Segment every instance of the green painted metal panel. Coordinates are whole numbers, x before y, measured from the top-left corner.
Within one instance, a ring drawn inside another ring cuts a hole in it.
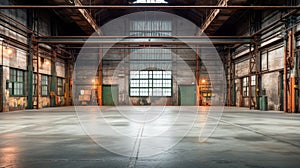
[[[267,96],[261,96],[260,99],[260,110],[265,111],[269,110],[268,109],[268,100]]]
[[[179,104],[182,106],[191,106],[196,105],[196,86],[194,85],[179,85]]]
[[[118,104],[118,86],[116,85],[103,85],[102,95],[103,97],[103,105],[108,106],[113,106]]]

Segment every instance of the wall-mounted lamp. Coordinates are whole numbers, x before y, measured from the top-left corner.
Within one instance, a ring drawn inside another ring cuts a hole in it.
[[[207,81],[204,79],[203,78],[201,82],[204,83]]]
[[[45,65],[49,65],[50,64],[49,60],[45,59],[46,58],[41,57],[41,62],[44,66],[45,63]]]
[[[50,63],[47,59],[45,62],[46,65],[49,65]]]
[[[2,40],[2,45],[1,43],[2,47],[3,53],[4,54],[8,56],[13,56],[11,55],[15,54],[16,50],[9,46],[8,42],[6,42],[2,39],[0,39],[1,42]]]
[[[13,50],[11,48],[7,47],[5,49],[7,53],[9,56],[13,54]]]

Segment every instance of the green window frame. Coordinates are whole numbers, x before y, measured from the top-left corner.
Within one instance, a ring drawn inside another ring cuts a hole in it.
[[[153,96],[160,97],[168,97],[172,96],[172,71],[130,71],[129,93],[130,97],[149,97],[147,96],[155,97]]]
[[[21,70],[10,68],[10,79],[9,90],[10,96],[24,96],[24,80],[25,82],[24,78],[25,74],[23,70]]]
[[[37,74],[35,73],[33,73],[33,79],[32,77],[33,83],[33,96],[37,96]]]
[[[57,95],[62,96],[64,95],[64,79],[62,78],[57,78]]]
[[[243,97],[249,97],[249,91],[250,93],[249,84],[249,77],[244,77],[242,80],[243,88],[242,86],[243,90]],[[255,92],[256,86],[255,88],[256,84],[256,78],[254,74],[252,77],[251,75],[251,84],[252,94],[252,98],[255,94]]]
[[[41,75],[41,96],[48,96],[49,94],[49,76],[47,75]]]
[[[256,96],[255,95],[256,85],[256,76],[254,75],[252,76],[251,77],[251,85],[252,93],[252,97]]]
[[[249,95],[249,78],[248,77],[244,77],[242,80],[242,93],[243,97],[248,97]]]

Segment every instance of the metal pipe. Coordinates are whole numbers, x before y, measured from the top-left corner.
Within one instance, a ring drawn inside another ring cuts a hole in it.
[[[246,41],[239,40],[235,41],[231,40],[232,41],[210,41],[212,40],[204,41],[163,41],[95,41],[83,40],[71,41],[67,40],[55,41],[44,41],[42,40],[37,42],[41,43],[58,44],[113,44],[111,45],[118,44],[129,44],[148,45],[154,45],[177,44],[248,44],[252,42],[250,40]]]
[[[100,49],[140,49],[151,48],[149,49],[153,48],[157,48],[157,46],[148,46],[144,47],[140,46],[129,46],[131,47],[126,46],[122,47],[118,46],[112,46],[110,47],[100,47]],[[195,49],[200,48],[198,49],[203,48],[215,48],[214,46],[210,46],[194,47],[195,46],[191,47],[172,47],[159,46],[160,48],[167,49],[193,49],[191,48]],[[76,46],[69,46],[67,47],[63,47],[66,49],[76,49],[80,48],[91,49],[99,49],[99,47],[85,46],[84,47],[82,46],[74,47]]]
[[[206,5],[178,5],[174,6],[168,5],[129,5],[82,5],[78,6],[68,5],[0,5],[0,9],[67,9],[65,8],[72,9],[159,9],[157,8],[164,9],[169,9],[167,8],[176,9],[227,9],[260,9],[264,10],[269,9],[300,9],[300,6],[270,6],[248,6],[234,5],[230,6]]]
[[[229,39],[233,38],[238,39],[249,39],[253,37],[249,36],[38,36],[40,37],[36,37],[36,39],[46,39],[50,38],[53,39],[70,38],[88,38],[95,39],[93,38],[100,39],[125,39],[148,38],[160,38],[177,39],[185,39],[183,38],[190,39],[188,38],[195,39],[221,39],[219,38],[225,39]]]

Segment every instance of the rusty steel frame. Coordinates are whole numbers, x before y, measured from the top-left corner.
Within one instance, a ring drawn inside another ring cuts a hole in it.
[[[204,32],[214,20],[220,12],[220,9],[212,9],[211,13],[209,15],[201,26],[200,32],[197,34],[200,34]],[[218,2],[218,6],[224,6],[224,7],[228,6],[228,1],[230,0],[221,0]]]
[[[228,6],[210,5],[178,5],[174,6],[170,5],[122,5],[83,5],[79,6],[69,5],[0,5],[0,9],[169,9],[167,8],[176,9],[227,9],[259,9],[263,10],[270,9],[300,9],[300,6],[285,6],[287,5],[281,6],[276,6],[272,5],[264,6],[261,5],[257,6],[252,6],[232,5]]]
[[[171,45],[178,44],[217,44],[247,44],[251,42],[251,37],[247,36],[145,36],[106,36],[51,36],[39,36],[41,37],[36,37],[36,41],[40,43],[53,44],[84,44],[82,43],[91,44],[130,44],[151,45],[160,45],[173,44]]]
[[[249,47],[249,75],[248,79],[249,89],[249,94],[248,105],[251,110],[253,106],[254,110],[258,102],[256,102],[256,98],[258,97],[258,93],[256,90],[256,89],[258,86],[258,78],[259,70],[257,65],[258,51],[258,45],[256,40],[254,40],[254,41]],[[255,76],[255,85],[254,91],[255,91],[254,95],[252,95],[252,76]]]

